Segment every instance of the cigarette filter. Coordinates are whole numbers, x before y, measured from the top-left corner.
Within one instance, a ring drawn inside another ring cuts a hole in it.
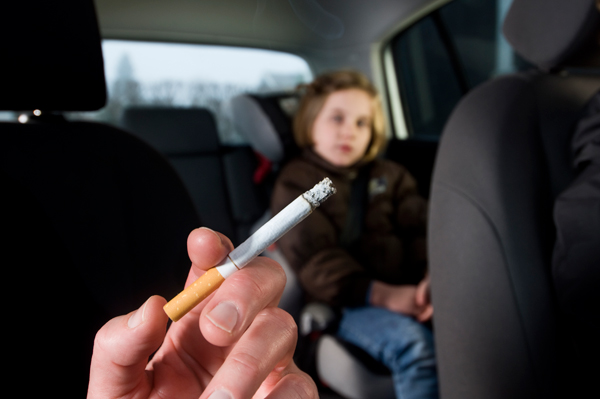
[[[225,279],[248,264],[252,260],[310,214],[319,205],[337,191],[329,178],[325,178],[311,189],[298,197],[266,223],[251,236],[231,252],[227,256],[221,264],[210,269],[164,306],[164,310],[173,321],[177,321],[201,302],[220,286]]]

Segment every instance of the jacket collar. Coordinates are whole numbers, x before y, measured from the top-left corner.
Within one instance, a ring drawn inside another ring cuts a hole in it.
[[[302,158],[318,166],[328,172],[339,176],[344,178],[353,179],[357,176],[359,170],[363,163],[359,162],[351,166],[347,167],[341,167],[333,165],[314,152],[313,148],[306,148],[302,151],[301,156]]]

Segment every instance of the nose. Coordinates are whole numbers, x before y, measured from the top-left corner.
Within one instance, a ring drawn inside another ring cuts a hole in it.
[[[350,123],[345,123],[341,126],[340,133],[341,137],[345,138],[346,139],[352,139],[356,136],[357,132],[357,128],[354,124]]]

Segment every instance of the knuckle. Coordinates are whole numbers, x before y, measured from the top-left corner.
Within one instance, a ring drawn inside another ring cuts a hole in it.
[[[294,319],[289,313],[282,309],[277,307],[271,307],[263,310],[260,315],[264,320],[264,322],[274,327],[282,337],[285,337],[286,341],[296,342],[298,334],[298,329]]]
[[[268,276],[264,276],[261,280],[270,282],[273,289],[271,292],[279,294],[283,291],[287,281],[287,276],[283,268],[279,263],[272,259],[264,256],[257,258],[257,262],[263,263],[265,273],[268,273]]]
[[[103,326],[96,334],[94,338],[93,351],[95,353],[118,353],[121,348],[118,346],[119,341],[108,331],[108,322],[107,325]]]
[[[239,352],[234,354],[231,354],[229,360],[234,368],[235,367],[240,374],[246,376],[251,379],[258,378],[261,373],[261,371],[264,367],[263,360],[249,353],[243,352]]]
[[[228,279],[237,292],[243,292],[243,295],[254,298],[271,299],[281,294],[285,286],[287,278],[284,270],[278,263],[271,259],[264,257],[260,257],[253,266],[261,266],[257,267],[245,268],[229,277]]]
[[[286,385],[288,389],[286,396],[291,399],[295,398],[302,399],[310,399],[319,397],[318,392],[316,386],[314,382],[306,373],[301,372],[299,373],[289,374],[285,377],[286,381]]]
[[[106,349],[110,345],[111,341],[107,332],[107,325],[105,325],[95,334],[94,343],[94,347],[102,348]]]
[[[268,288],[258,282],[254,277],[250,278],[243,274],[239,272],[234,274],[228,278],[234,280],[231,282],[236,292],[241,293],[245,296],[253,298],[262,298],[266,297],[268,293]]]
[[[273,259],[266,257],[262,257],[261,259],[267,264],[271,267],[273,268],[273,270],[277,271],[279,275],[284,281],[288,279],[287,278],[285,271],[281,265],[276,261]]]

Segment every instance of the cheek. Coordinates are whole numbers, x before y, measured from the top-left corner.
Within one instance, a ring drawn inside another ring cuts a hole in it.
[[[312,142],[315,147],[320,147],[328,145],[331,140],[331,136],[323,125],[322,123],[315,123],[313,127],[312,134]]]
[[[361,137],[361,148],[363,151],[363,153],[366,152],[366,151],[370,144],[372,139],[372,134],[373,133],[369,132],[368,133]]]
[[[330,154],[332,151],[332,146],[330,142],[326,138],[326,137],[321,136],[321,140],[314,140],[313,143],[313,150],[323,157],[328,158]]]

